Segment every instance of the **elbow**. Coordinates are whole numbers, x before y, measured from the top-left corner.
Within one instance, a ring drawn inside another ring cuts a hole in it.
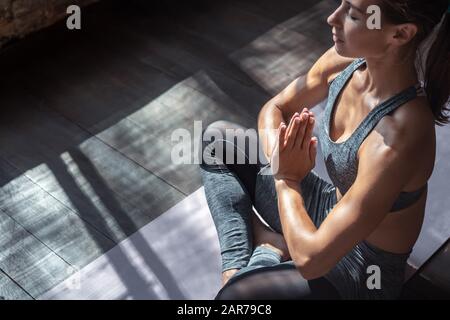
[[[304,256],[305,257],[298,257],[294,259],[294,263],[297,269],[301,275],[305,280],[312,280],[323,276],[330,270],[324,264],[324,263],[317,258]]]
[[[264,127],[265,115],[267,108],[268,104],[266,103],[261,109],[258,114],[257,118],[258,128]]]
[[[259,118],[267,112],[272,112],[276,110],[278,110],[283,113],[282,110],[282,109],[279,104],[278,104],[274,98],[268,100],[261,108],[258,114],[258,118]]]

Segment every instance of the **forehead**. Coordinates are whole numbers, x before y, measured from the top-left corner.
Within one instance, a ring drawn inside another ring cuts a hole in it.
[[[371,15],[375,12],[379,12],[382,14],[381,4],[381,0],[342,0],[342,2],[350,6],[353,10],[357,12],[361,15],[367,17]],[[376,7],[374,12],[372,7],[371,10],[367,11],[368,8],[374,5],[378,7],[377,9]]]
[[[354,8],[359,11],[363,11],[363,13],[365,13],[367,8],[372,5],[379,5],[379,1],[377,0],[342,0],[352,6]]]

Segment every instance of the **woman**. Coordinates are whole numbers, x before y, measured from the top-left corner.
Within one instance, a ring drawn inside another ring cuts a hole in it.
[[[447,117],[449,90],[449,32],[450,26],[447,0],[424,1],[420,0],[345,0],[328,19],[335,44],[313,66],[304,78],[298,78],[263,106],[258,118],[259,142],[270,165],[254,164],[228,164],[220,161],[214,153],[249,152],[236,147],[233,139],[218,139],[204,146],[203,151],[218,161],[200,166],[209,207],[216,226],[221,247],[224,286],[217,298],[289,298],[294,291],[296,298],[389,299],[397,298],[401,291],[407,259],[418,237],[423,220],[427,194],[427,182],[433,171],[435,155],[435,124],[449,123]],[[314,170],[317,142],[320,142],[331,184],[321,179]],[[367,7],[376,4],[381,10],[381,30],[367,28]],[[327,105],[318,127],[318,138],[311,136],[316,119],[310,109],[328,96]],[[220,121],[209,126],[204,133],[241,128],[236,124]],[[264,273],[264,278],[275,277],[281,286],[265,288],[256,275]],[[270,228],[265,227],[252,211],[252,204]]]

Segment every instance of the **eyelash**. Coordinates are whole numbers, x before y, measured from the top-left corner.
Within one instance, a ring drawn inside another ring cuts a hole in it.
[[[351,6],[349,5],[347,5],[346,15],[353,21],[355,21],[360,20],[350,15]],[[343,0],[341,4],[344,4]]]
[[[350,17],[351,20],[355,21],[359,20],[355,17],[351,16],[349,12],[350,10],[350,8],[349,8],[346,13],[347,16]]]
[[[347,14],[350,18],[351,20],[355,21],[359,20],[357,18],[353,17],[348,13]]]

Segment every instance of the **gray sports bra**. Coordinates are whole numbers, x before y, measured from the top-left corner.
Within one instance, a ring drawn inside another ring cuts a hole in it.
[[[403,104],[416,97],[420,86],[411,86],[373,108],[348,139],[342,142],[335,142],[331,140],[329,133],[331,115],[332,115],[336,99],[344,86],[351,76],[365,61],[361,58],[355,60],[334,79],[330,85],[328,100],[318,130],[318,136],[324,159],[328,173],[334,185],[338,188],[342,195],[346,193],[356,179],[358,163],[357,153],[361,144],[368,135],[382,118]],[[423,192],[427,189],[428,182],[422,188],[412,192],[401,192],[392,207],[390,211],[396,211],[408,207],[417,201]]]

